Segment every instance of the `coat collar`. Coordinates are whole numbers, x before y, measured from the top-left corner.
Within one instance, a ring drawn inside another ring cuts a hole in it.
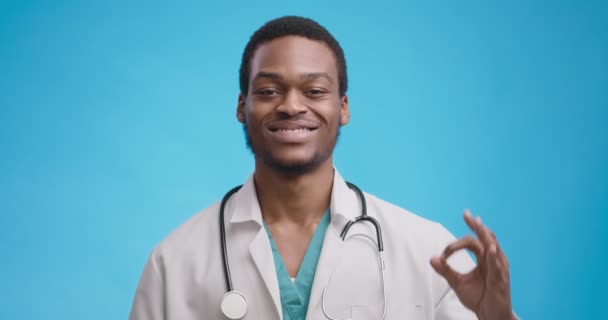
[[[348,221],[354,221],[356,217],[361,214],[361,204],[360,200],[355,192],[349,188],[346,182],[338,172],[338,171],[334,169],[334,178],[330,205],[331,217],[331,222],[332,226],[339,234]]]
[[[345,181],[334,167],[334,176],[330,203],[331,223],[333,228],[340,231],[349,220],[353,220],[360,215],[361,207],[357,194],[349,188]],[[248,221],[253,221],[261,226],[263,223],[261,211],[256,192],[253,173],[247,180],[239,191],[234,196],[236,201],[233,203],[238,203],[238,210],[231,210],[229,221],[232,223],[238,223]]]

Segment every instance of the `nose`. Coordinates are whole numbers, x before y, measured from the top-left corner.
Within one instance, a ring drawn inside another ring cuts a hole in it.
[[[305,113],[307,110],[307,108],[302,101],[300,94],[295,90],[291,90],[287,91],[284,97],[276,108],[277,111],[286,114],[290,116],[294,116],[298,114]]]

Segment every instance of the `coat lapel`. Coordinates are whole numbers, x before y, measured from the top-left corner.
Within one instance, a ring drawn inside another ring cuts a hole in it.
[[[341,258],[343,243],[340,234],[343,228],[349,220],[354,220],[360,213],[361,208],[359,200],[355,192],[350,189],[335,169],[330,208],[331,212],[331,225],[327,230],[325,236],[322,251],[318,262],[311,293],[307,316],[309,319],[319,315],[314,314],[315,310],[321,310],[322,296],[325,288],[332,274],[339,263]]]
[[[257,224],[257,232],[250,242],[248,249],[258,273],[261,277],[269,294],[273,301],[277,317],[282,319],[282,313],[277,275],[275,269],[273,256],[268,236],[263,226],[261,211],[257,198],[254,181],[252,175],[243,186],[235,195],[235,199],[234,203],[238,203],[238,207],[233,207],[232,214],[229,220],[231,224],[236,225],[245,222],[252,222]]]
[[[273,300],[279,318],[282,318],[282,310],[280,302],[280,295],[278,282],[273,256],[271,251],[268,237],[264,228],[260,228],[260,230],[251,243],[249,249],[255,265],[265,284]]]

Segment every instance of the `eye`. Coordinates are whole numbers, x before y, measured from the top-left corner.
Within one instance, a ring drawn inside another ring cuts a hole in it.
[[[326,92],[325,90],[316,88],[315,88],[308,90],[306,93],[311,96],[320,96],[325,94]]]
[[[263,96],[274,96],[280,93],[278,91],[274,89],[268,88],[264,88],[266,89],[261,89],[256,91],[256,94]]]

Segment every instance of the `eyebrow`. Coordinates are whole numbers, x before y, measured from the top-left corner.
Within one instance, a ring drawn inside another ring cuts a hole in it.
[[[314,79],[323,78],[327,79],[330,83],[334,83],[330,76],[326,73],[322,72],[317,72],[315,73],[307,73],[301,74],[300,73],[299,78],[312,80]],[[275,80],[280,80],[284,78],[280,75],[281,74],[270,72],[258,72],[255,76],[253,80],[255,81],[256,80],[265,78]]]
[[[330,76],[326,73],[321,72],[319,73],[308,73],[300,75],[300,78],[304,78],[313,80],[314,79],[323,78],[327,79],[330,83],[333,83],[333,81]]]

